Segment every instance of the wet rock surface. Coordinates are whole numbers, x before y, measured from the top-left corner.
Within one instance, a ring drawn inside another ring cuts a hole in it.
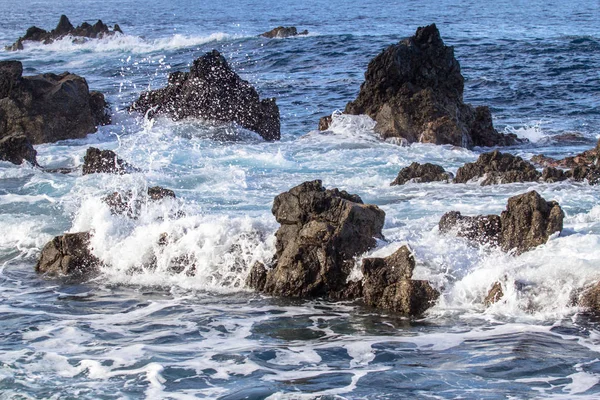
[[[376,129],[385,139],[393,137],[402,138],[409,142],[419,142],[441,144],[450,144],[463,147],[509,145],[521,142],[514,134],[507,135],[497,132],[493,127],[490,110],[486,107],[474,108],[463,101],[464,78],[461,74],[459,62],[455,59],[453,48],[444,45],[436,25],[417,28],[415,35],[387,48],[369,63],[361,89],[357,99],[347,104],[345,114],[367,114],[377,122]]]
[[[292,297],[309,297],[322,296],[338,298],[336,293],[345,290],[347,278],[354,264],[354,257],[376,246],[376,238],[382,238],[381,230],[383,226],[385,213],[376,206],[363,204],[359,196],[346,193],[337,189],[325,190],[320,180],[303,183],[275,197],[272,211],[281,226],[276,233],[276,246],[275,265],[268,271],[263,291],[268,294]]]
[[[101,38],[114,35],[116,33],[123,33],[118,24],[115,24],[112,30],[99,19],[94,25],[85,22],[75,28],[65,15],[61,15],[60,19],[55,29],[49,31],[33,26],[27,29],[26,34],[18,39],[14,44],[6,47],[6,51],[11,51],[24,50],[23,42],[28,41],[41,42],[44,44],[49,44],[66,36],[72,36],[76,38]]]
[[[14,164],[19,165],[26,161],[35,166],[38,166],[36,158],[37,152],[32,145],[26,136],[21,134],[17,134],[0,138],[0,160],[8,161]]]
[[[430,285],[427,281],[411,279],[415,265],[414,257],[407,246],[403,246],[393,254],[385,258],[367,258],[363,260],[362,269],[363,274],[362,293],[365,304],[378,308],[392,311],[409,316],[419,316],[434,304],[440,293]]]
[[[125,161],[118,157],[116,153],[110,150],[102,150],[92,147],[88,148],[84,157],[83,171],[83,175],[97,173],[107,173],[121,175],[137,171],[134,168]]]
[[[79,233],[67,233],[61,236],[57,236],[45,245],[35,268],[36,272],[45,274],[51,276],[88,276],[96,272],[101,264],[100,260],[91,253],[90,246],[90,232],[81,232]]]
[[[600,282],[599,282],[593,286],[586,289],[582,294],[579,299],[578,304],[579,306],[587,309],[594,312],[600,312]]]
[[[301,35],[307,35],[309,31],[305,30],[300,32],[299,33],[296,27],[287,27],[279,26],[267,32],[262,33],[260,36],[268,38],[284,38],[296,36]]]
[[[398,185],[403,185],[408,182],[423,183],[438,181],[450,181],[452,178],[451,174],[446,172],[443,167],[429,163],[421,164],[413,162],[410,166],[403,168],[399,173],[395,180],[391,184],[391,186]]]
[[[517,255],[547,242],[550,235],[562,231],[564,214],[559,204],[554,201],[547,202],[535,190],[526,193],[509,198],[506,210],[502,212],[500,216],[495,215],[466,217],[455,211],[447,213],[441,218],[439,225],[440,232],[444,233],[452,231],[456,231],[458,235],[480,243],[487,243],[500,246],[503,251],[512,251]]]
[[[279,109],[274,99],[266,99],[260,100],[257,91],[246,81],[240,78],[231,68],[223,56],[218,51],[214,50],[195,60],[189,72],[174,72],[169,75],[168,85],[164,88],[142,93],[129,110],[147,113],[151,117],[155,115],[166,115],[176,120],[192,117],[219,123],[236,123],[245,128],[257,133],[266,140],[280,140],[280,128]]]
[[[534,166],[520,157],[507,153],[502,153],[497,150],[481,154],[476,162],[472,163],[468,163],[458,169],[453,183],[465,183],[471,180],[483,178],[481,185],[485,185],[502,184],[518,182],[534,182],[539,180],[541,175]]]
[[[22,76],[23,67],[20,61],[0,61],[0,138],[15,135],[25,135],[32,144],[48,143],[67,139],[82,138],[91,133],[96,132],[98,126],[110,123],[110,117],[107,104],[102,94],[98,92],[90,92],[86,80],[79,76],[66,72],[59,75],[49,73],[32,76]]]
[[[173,199],[177,198],[175,194],[172,190],[160,187],[161,186],[149,187],[147,193],[147,198],[143,198],[146,196],[136,196],[131,190],[123,193],[118,192],[114,192],[102,199],[109,206],[111,213],[116,214],[126,215],[130,218],[138,218],[144,201],[149,200],[154,202],[169,198]]]
[[[488,307],[500,300],[504,295],[504,294],[501,283],[499,282],[495,282],[490,289],[487,295],[484,300],[484,304],[487,308]]]

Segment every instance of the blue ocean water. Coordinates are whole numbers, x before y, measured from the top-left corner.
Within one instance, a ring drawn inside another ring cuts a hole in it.
[[[315,131],[319,117],[342,108],[357,95],[368,61],[387,46],[413,34],[417,27],[436,22],[446,44],[454,46],[465,80],[465,101],[491,107],[497,129],[529,138],[531,143],[508,150],[525,158],[541,153],[563,158],[593,147],[600,135],[600,3],[591,1],[401,2],[272,2],[118,1],[90,2],[3,0],[0,9],[0,46],[11,44],[32,24],[49,29],[66,13],[75,25],[100,19],[110,25],[118,22],[126,35],[76,45],[65,39],[46,46],[27,43],[24,52],[0,52],[0,59],[22,60],[26,74],[69,71],[84,76],[92,89],[104,92],[112,106],[114,123],[83,139],[36,146],[40,164],[52,167],[78,167],[88,146],[112,149],[142,171],[124,176],[56,174],[0,161],[0,399],[69,398],[109,399],[136,398],[305,399],[464,398],[600,398],[600,330],[597,320],[572,304],[581,289],[600,280],[600,196],[597,188],[586,183],[518,184],[482,187],[475,183],[452,185],[437,183],[389,187],[399,170],[414,161],[436,163],[453,172],[461,165],[476,159],[481,150],[417,144],[405,148],[378,140],[368,117],[339,116],[327,135]],[[270,212],[273,197],[295,185],[313,178],[356,194],[386,211],[386,242],[368,255],[385,256],[408,242],[418,260],[414,278],[429,280],[442,291],[442,299],[421,319],[411,320],[351,303],[288,300],[258,296],[242,287],[251,264],[271,258],[277,224]],[[254,134],[231,126],[217,127],[198,121],[147,120],[124,110],[143,90],[164,86],[168,72],[187,69],[194,59],[216,47],[237,71],[265,97],[276,97],[281,113],[282,141],[267,144]],[[517,257],[438,234],[437,223],[443,213],[455,209],[468,214],[500,213],[510,196],[533,189],[561,204],[566,214],[564,231],[541,247]],[[33,268],[43,245],[55,235],[93,229],[93,250],[107,265],[99,277],[85,283],[37,277]],[[145,205],[137,221],[111,214],[100,198],[116,190],[141,192],[156,184],[175,190],[177,201]],[[307,37],[268,40],[256,36],[281,24],[310,30]],[[196,275],[174,274],[167,269],[170,259],[186,254],[196,259]],[[482,300],[496,280],[506,287],[504,299],[487,309]],[[165,248],[156,244],[162,232],[175,239]],[[157,268],[143,267],[154,256]]]

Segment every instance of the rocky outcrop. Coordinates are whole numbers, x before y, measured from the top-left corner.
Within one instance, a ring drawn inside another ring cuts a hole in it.
[[[354,264],[354,257],[376,246],[376,238],[382,238],[381,230],[383,226],[385,213],[376,206],[363,204],[359,196],[335,189],[325,190],[320,180],[303,183],[275,197],[272,212],[281,226],[276,233],[276,247],[275,264],[267,273],[263,291],[268,294],[291,297],[310,297],[321,296],[339,298],[338,293],[345,289],[348,276]]]
[[[169,75],[168,84],[165,88],[142,93],[137,101],[131,106],[129,110],[148,113],[149,117],[156,115],[166,115],[176,120],[192,117],[222,123],[236,123],[247,129],[256,132],[266,140],[280,140],[280,127],[279,110],[274,99],[266,99],[260,100],[257,92],[248,82],[242,79],[232,70],[223,56],[218,51],[214,50],[195,60],[189,72],[174,72]]]
[[[118,192],[114,192],[102,199],[109,207],[112,214],[122,214],[134,219],[138,218],[145,198],[139,196],[135,196],[131,190],[123,193]],[[175,199],[176,197],[174,191],[158,186],[148,188],[147,193],[147,200],[156,202],[168,198]]]
[[[33,147],[25,135],[19,134],[7,136],[0,139],[0,160],[8,161],[15,164],[20,165],[23,161],[27,161],[34,166],[38,166],[36,158],[37,152]]]
[[[301,35],[308,35],[308,31],[306,30],[299,32],[296,27],[287,27],[279,26],[267,32],[262,33],[260,36],[268,38],[284,38]]]
[[[392,311],[409,316],[416,316],[421,314],[431,307],[441,294],[425,280],[411,280],[415,264],[414,257],[407,246],[403,246],[393,254],[385,258],[367,258],[363,260],[362,269],[363,274],[362,293],[365,304],[378,308]]]
[[[101,38],[113,35],[118,32],[123,33],[118,24],[115,24],[112,30],[99,19],[94,25],[85,22],[75,28],[65,15],[61,15],[59,22],[54,30],[49,31],[33,26],[29,28],[24,36],[19,38],[13,45],[5,47],[7,51],[11,51],[24,50],[23,42],[30,41],[41,42],[44,44],[49,44],[66,36],[71,36],[78,39],[85,38]]]
[[[137,170],[117,156],[116,153],[110,150],[102,150],[92,147],[88,148],[84,157],[83,171],[83,175],[97,173],[106,173],[123,175]]]
[[[403,168],[399,173],[395,180],[391,184],[391,186],[398,185],[403,185],[408,182],[424,183],[438,181],[445,181],[447,182],[452,179],[452,175],[445,171],[443,167],[429,163],[421,164],[413,162],[410,166]]]
[[[490,110],[486,107],[474,108],[463,101],[464,78],[461,74],[459,62],[455,59],[453,48],[444,45],[437,28],[435,24],[418,28],[415,35],[387,48],[370,62],[357,99],[347,104],[345,114],[367,114],[377,122],[376,129],[384,138],[397,137],[405,139],[409,142],[419,142],[441,144],[450,144],[464,147],[510,145],[520,142],[517,136],[501,134],[493,128]]]
[[[441,219],[439,225],[440,232],[444,233],[456,230],[458,236],[462,236],[480,243],[487,243],[500,246],[503,251],[512,251],[517,255],[547,242],[550,235],[562,231],[564,214],[559,204],[554,201],[547,202],[535,190],[509,198],[506,210],[499,216],[492,215],[486,216],[465,217],[455,211],[445,214]]]
[[[102,94],[97,92],[90,92],[86,80],[79,76],[66,72],[59,75],[49,73],[32,76],[22,76],[23,67],[20,61],[1,61],[0,66],[0,138],[15,135],[25,135],[33,145],[68,139],[82,138],[91,133],[96,132],[98,125],[104,125],[110,123],[110,117],[108,113],[108,106]]]
[[[95,272],[101,264],[100,260],[91,253],[90,246],[90,234],[86,232],[69,233],[56,237],[46,244],[42,250],[40,257],[35,268],[37,272],[52,276],[87,276]]]
[[[454,181],[456,183],[465,183],[471,180],[484,178],[481,183],[482,186],[496,184],[502,184],[518,182],[534,182],[540,180],[541,174],[530,163],[517,156],[496,151],[481,154],[476,162],[472,163],[468,163],[458,169]]]
[[[531,161],[543,167],[547,167],[574,168],[578,166],[593,167],[600,167],[600,139],[595,148],[585,151],[575,156],[569,157],[562,159],[556,159],[542,155],[536,155],[532,157]]]

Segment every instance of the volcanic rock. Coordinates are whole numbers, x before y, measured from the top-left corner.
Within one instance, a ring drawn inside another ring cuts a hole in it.
[[[136,170],[126,162],[118,157],[112,150],[100,150],[93,147],[88,148],[84,157],[83,171],[83,175],[97,173],[108,173],[121,175],[133,172]]]
[[[533,182],[538,181],[541,175],[530,163],[517,156],[496,151],[481,154],[476,162],[472,163],[468,163],[458,169],[453,183],[465,183],[473,179],[484,178],[481,184],[482,186],[496,184],[502,184],[518,182]]]
[[[268,271],[266,267],[263,263],[257,261],[253,264],[246,280],[246,285],[249,287],[258,291],[263,291],[265,286]]]
[[[90,92],[86,80],[81,77],[67,72],[57,75],[51,73],[22,77],[23,66],[20,61],[0,61],[0,138],[21,133],[26,136],[32,144],[48,143],[66,139],[81,138],[96,131],[96,126],[110,123],[110,117],[107,110],[107,105],[102,94],[97,92]]]
[[[568,177],[563,170],[557,168],[551,167],[547,167],[543,169],[542,175],[541,177],[542,181],[552,183],[566,180]]]
[[[347,104],[345,114],[367,114],[377,122],[376,129],[385,139],[392,137],[404,138],[409,142],[420,142],[440,144],[450,144],[469,148],[477,146],[511,145],[522,141],[512,134],[501,134],[493,128],[490,110],[486,107],[474,108],[463,101],[464,78],[461,74],[459,62],[455,59],[453,48],[444,45],[436,25],[431,25],[418,28],[415,35],[387,48],[369,63],[360,92],[356,100]]]
[[[489,291],[487,295],[484,300],[484,305],[487,307],[495,303],[503,297],[504,295],[501,284],[500,282],[495,282]]]
[[[18,165],[20,165],[24,160],[35,166],[38,166],[36,158],[37,152],[33,147],[25,135],[19,134],[7,136],[0,139],[0,160],[8,161]]]
[[[348,276],[354,264],[354,257],[376,246],[376,238],[383,238],[381,231],[384,223],[385,213],[376,206],[364,204],[358,195],[352,195],[338,189],[326,190],[320,180],[305,182],[276,197],[273,204],[272,212],[281,226],[276,233],[276,261],[274,266],[268,271],[263,291],[268,294],[292,297],[306,297],[325,296],[339,299],[338,293],[345,290]]]
[[[261,36],[268,38],[284,38],[301,35],[307,35],[308,31],[306,30],[298,32],[296,27],[287,27],[279,26],[267,32],[262,33]]]
[[[121,29],[116,23],[112,31],[100,19],[93,25],[86,22],[75,28],[65,15],[61,15],[59,22],[54,30],[49,31],[33,26],[29,28],[24,36],[19,38],[12,46],[6,46],[7,51],[23,50],[23,42],[28,41],[42,42],[45,44],[49,44],[64,37],[69,35],[78,38],[101,38],[113,35],[118,32],[122,33]]]
[[[421,183],[424,183],[438,181],[444,181],[448,182],[452,178],[450,174],[445,171],[443,167],[429,163],[421,164],[414,162],[409,166],[404,168],[399,172],[397,177],[391,184],[391,186],[398,185],[403,185],[410,181]]]
[[[411,279],[415,265],[414,257],[407,246],[403,246],[393,254],[385,258],[367,258],[363,260],[362,269],[364,278],[362,288],[362,292],[365,304],[378,308],[389,310],[408,316],[416,316],[421,314],[431,307],[441,294],[426,281]]]
[[[81,232],[79,233],[68,233],[54,238],[49,242],[43,248],[38,262],[36,266],[36,272],[54,276],[66,275],[73,276],[85,276],[95,272],[101,264],[100,260],[91,253],[90,246],[90,232]]]
[[[547,242],[550,235],[562,231],[564,214],[559,204],[554,201],[546,202],[535,190],[530,192],[509,198],[506,210],[502,212],[500,216],[492,215],[485,216],[465,217],[455,211],[447,213],[441,218],[439,225],[440,232],[445,233],[456,229],[458,235],[482,243],[487,243],[500,246],[503,251],[513,251],[517,255]]]
[[[579,166],[586,167],[600,167],[600,138],[595,148],[583,152],[575,156],[565,158],[560,160],[542,155],[536,155],[532,157],[531,161],[543,167],[551,167],[574,168]]]
[[[195,60],[189,72],[174,72],[169,75],[168,84],[165,88],[142,93],[137,101],[132,104],[130,110],[145,113],[150,117],[157,115],[167,115],[176,120],[192,117],[223,123],[236,123],[247,129],[254,131],[267,140],[280,140],[280,129],[279,110],[274,99],[266,99],[260,100],[257,92],[248,82],[242,79],[232,70],[223,56],[218,51],[214,50]]]

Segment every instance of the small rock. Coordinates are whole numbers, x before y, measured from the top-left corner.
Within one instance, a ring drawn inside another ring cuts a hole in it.
[[[485,299],[484,300],[484,305],[487,307],[495,303],[503,297],[504,295],[500,282],[495,282],[489,291]]]
[[[332,117],[331,115],[327,115],[320,118],[319,121],[318,130],[320,131],[324,131],[328,130],[331,125],[332,121]]]
[[[579,300],[579,306],[596,312],[600,311],[600,282],[595,285],[591,287],[584,291]]]
[[[306,30],[298,32],[296,27],[287,27],[279,26],[267,32],[262,33],[260,36],[268,38],[284,38],[296,36],[301,35],[307,35],[308,31]]]
[[[451,175],[445,171],[443,167],[429,163],[421,164],[414,162],[410,166],[403,168],[399,173],[397,177],[391,184],[391,186],[398,185],[403,185],[408,182],[411,181],[419,183],[424,183],[438,181],[444,181],[448,182],[451,178]]]
[[[39,260],[36,266],[36,272],[54,276],[66,275],[69,276],[88,276],[96,271],[101,264],[100,260],[91,253],[89,246],[90,236],[90,232],[81,232],[79,233],[69,233],[56,237],[46,244],[42,250]]]
[[[563,170],[557,168],[551,167],[547,167],[543,169],[542,175],[541,177],[542,181],[552,183],[563,181],[567,179],[568,177]]]
[[[83,175],[97,173],[126,174],[134,171],[135,169],[126,162],[118,157],[112,150],[100,150],[93,147],[88,148],[84,157]]]
[[[472,163],[468,163],[458,169],[453,183],[465,183],[474,179],[485,178],[481,184],[482,186],[496,184],[502,184],[518,182],[533,182],[538,181],[541,175],[532,165],[521,158],[507,153],[502,153],[497,150],[481,154],[476,162]]]
[[[267,275],[268,270],[263,263],[256,261],[252,267],[246,280],[246,285],[249,287],[258,291],[263,291],[266,283]]]
[[[482,244],[490,244],[496,246],[500,244],[501,222],[500,216],[496,215],[478,216],[463,216],[460,212],[452,211],[443,215],[439,223],[439,232],[446,233],[455,230],[455,234],[460,237],[464,237]]]
[[[24,160],[35,166],[38,166],[36,158],[37,152],[33,147],[25,135],[16,134],[4,137],[0,139],[0,160],[8,161],[14,164],[20,165]]]

